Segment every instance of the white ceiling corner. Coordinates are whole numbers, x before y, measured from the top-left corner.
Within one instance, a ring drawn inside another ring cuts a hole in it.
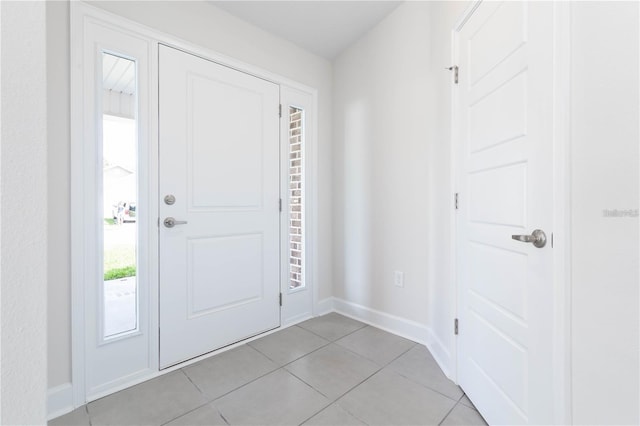
[[[311,52],[330,60],[356,41],[388,15],[399,5],[401,1],[264,1],[237,1],[210,1],[210,3],[241,19],[289,41]]]

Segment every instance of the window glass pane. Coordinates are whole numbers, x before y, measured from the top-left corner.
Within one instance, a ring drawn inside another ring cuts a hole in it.
[[[136,109],[136,65],[134,61],[103,52],[103,149],[102,153],[103,167],[103,267],[104,337],[110,337],[136,330],[138,326],[137,270],[137,129],[135,113]]]
[[[304,225],[303,221],[304,215],[304,183],[303,176],[304,112],[301,108],[289,107],[289,213],[289,229],[290,259],[289,263],[290,275],[290,289],[296,289],[304,287],[303,263],[304,257]]]

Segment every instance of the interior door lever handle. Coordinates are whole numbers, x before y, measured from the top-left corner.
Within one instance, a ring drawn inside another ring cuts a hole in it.
[[[179,221],[172,217],[168,217],[164,219],[164,226],[168,228],[172,228],[176,225],[180,225],[187,224],[187,221]]]
[[[533,243],[534,247],[541,248],[545,246],[547,240],[546,235],[543,230],[535,229],[531,235],[512,235],[512,239],[523,242],[529,243]]]

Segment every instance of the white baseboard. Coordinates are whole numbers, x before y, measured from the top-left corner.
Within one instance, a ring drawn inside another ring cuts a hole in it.
[[[73,411],[74,407],[73,402],[73,389],[71,383],[65,383],[48,389],[47,414],[47,419],[50,420]]]
[[[453,360],[450,352],[438,337],[433,332],[433,330],[429,329],[428,337],[426,342],[426,346],[445,375],[456,383],[456,378],[453,373]]]
[[[447,377],[454,379],[451,374],[453,370],[450,368],[453,361],[450,352],[437,336],[434,334],[432,329],[425,325],[420,323],[373,309],[338,298],[329,298],[322,301],[326,310],[331,307],[333,311],[376,327],[397,335],[411,340],[426,346],[433,356],[436,361]]]
[[[340,299],[334,297],[333,301],[334,311],[343,315],[347,316],[389,332],[425,345],[427,341],[430,331],[426,325],[410,320],[393,315]]]
[[[299,315],[283,320],[280,327],[285,328],[294,325],[314,317],[309,313],[305,313],[300,315]]]
[[[328,297],[330,298],[327,298],[317,302],[315,309],[314,315],[317,316],[325,315],[334,311],[334,298],[332,297]]]

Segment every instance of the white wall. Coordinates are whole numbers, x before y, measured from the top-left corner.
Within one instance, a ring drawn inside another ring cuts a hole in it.
[[[466,6],[467,2],[405,2],[370,32],[340,55],[334,62],[334,297],[430,327],[433,335],[416,336],[430,342],[430,346],[446,369],[450,366],[453,341],[453,291],[449,271],[451,201],[449,151],[451,74],[443,68],[450,65],[450,34],[455,20]],[[404,271],[404,288],[394,287],[394,270]]]
[[[639,306],[639,233],[638,218],[620,217],[603,217],[603,209],[639,209],[639,113],[639,3],[572,2],[572,112],[571,213],[572,225],[572,309],[573,419],[576,424],[639,424]]]
[[[91,2],[104,9],[225,55],[265,69],[318,89],[319,97],[319,134],[318,138],[319,172],[319,256],[318,269],[319,299],[331,296],[331,130],[331,64],[326,60],[306,52],[293,44],[263,31],[234,17],[206,2],[172,2],[158,1],[110,2]],[[49,268],[51,295],[49,299],[49,388],[70,382],[70,270],[69,222],[66,214],[69,203],[69,57],[68,2],[47,2],[48,41],[50,112],[55,118],[50,125],[49,178],[49,196],[51,200],[49,214],[56,225],[49,228],[49,252],[54,261]]]
[[[47,193],[46,189],[47,169],[47,144],[45,10],[45,2],[2,2],[0,9],[0,129],[0,278],[1,303],[0,308],[1,342],[0,347],[0,424],[42,424],[46,421],[47,357],[46,351],[47,339]]]
[[[445,370],[453,368],[451,354],[455,344],[451,329],[455,294],[449,271],[451,200],[449,168],[451,77],[444,67],[449,66],[451,28],[468,3],[458,2],[406,3],[336,59],[334,66],[334,295],[338,298],[424,325],[432,334],[425,339]],[[638,3],[581,2],[572,4],[572,72],[571,167],[572,275],[572,407],[575,423],[638,423],[639,396],[639,306],[639,262],[638,218],[603,218],[602,209],[638,209],[639,188],[638,79]],[[405,288],[393,287],[393,270],[405,271]]]

